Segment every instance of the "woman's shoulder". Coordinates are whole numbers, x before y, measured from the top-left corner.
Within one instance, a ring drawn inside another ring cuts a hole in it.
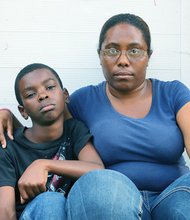
[[[153,88],[157,87],[158,88],[167,89],[171,89],[171,88],[175,89],[176,87],[176,89],[180,89],[184,88],[189,90],[187,86],[182,82],[178,80],[165,81],[153,78],[150,78],[150,79],[152,82]]]
[[[102,89],[105,85],[105,81],[102,82],[96,85],[88,85],[80,88],[74,91],[71,95],[71,96],[74,95],[78,94],[82,95],[80,94],[85,94],[89,92],[94,92]]]
[[[161,101],[159,102],[168,105],[170,105],[175,112],[177,113],[178,110],[185,104],[190,101],[190,91],[188,87],[183,83],[178,80],[167,81],[163,81],[156,79],[151,79],[152,81],[153,94],[155,99]]]

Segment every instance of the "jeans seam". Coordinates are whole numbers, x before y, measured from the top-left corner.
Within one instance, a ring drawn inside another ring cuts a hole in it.
[[[81,200],[83,209],[85,214],[85,218],[88,219],[87,217],[86,210],[84,207],[84,199],[82,195],[81,197],[82,194],[80,186],[79,187],[80,196],[82,199]]]
[[[113,207],[114,201],[112,204],[112,209],[111,210],[113,210],[114,206]],[[111,216],[111,219],[110,220],[113,218]],[[118,192],[118,187],[117,190]],[[116,196],[116,191],[115,194]],[[116,197],[115,196],[115,198],[116,198]],[[115,200],[115,199],[114,198],[114,200]],[[112,212],[113,211],[111,211],[111,212]]]
[[[155,207],[159,205],[159,203],[165,199],[172,194],[179,191],[185,191],[189,193],[190,193],[190,188],[185,186],[179,186],[181,187],[176,187],[176,188],[168,192],[163,196],[161,196],[158,200],[157,202],[156,200],[156,204],[154,204],[151,208],[151,213]]]
[[[145,208],[146,208],[149,213],[150,211],[150,206],[148,196],[146,191],[143,191],[141,192],[143,196],[143,204]]]
[[[142,213],[143,213],[142,209],[143,201],[141,196],[139,204],[139,212],[138,217],[139,215],[139,220],[143,219],[142,218]]]

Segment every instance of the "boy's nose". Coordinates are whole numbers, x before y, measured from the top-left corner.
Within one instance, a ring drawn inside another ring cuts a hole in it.
[[[43,102],[43,100],[48,98],[48,95],[44,93],[42,95],[42,92],[39,96],[38,100],[41,102],[42,100]]]

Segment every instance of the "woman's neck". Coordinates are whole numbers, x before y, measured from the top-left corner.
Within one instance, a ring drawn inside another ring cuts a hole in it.
[[[109,100],[112,106],[115,110],[116,111],[121,114],[132,118],[144,118],[149,112],[151,107],[152,101],[152,85],[150,80],[145,80],[143,84],[141,84],[138,88],[128,92],[120,92],[110,89],[110,87],[106,86],[106,92]]]
[[[143,96],[146,95],[147,91],[149,91],[149,80],[145,80],[141,85],[136,88],[132,90],[118,90],[108,85],[108,82],[106,85],[106,92],[109,98],[111,97],[112,98],[118,99],[120,100],[125,99],[123,100],[128,99],[135,99]]]

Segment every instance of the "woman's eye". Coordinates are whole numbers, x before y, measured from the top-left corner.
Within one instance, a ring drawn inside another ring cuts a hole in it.
[[[114,48],[110,48],[109,51],[110,54],[114,55],[118,54],[118,50]]]
[[[139,49],[135,48],[134,48],[130,50],[132,54],[133,52],[134,54],[139,53]]]
[[[134,49],[129,50],[129,54],[133,55],[137,55],[141,54],[141,49],[136,48],[132,48]]]

